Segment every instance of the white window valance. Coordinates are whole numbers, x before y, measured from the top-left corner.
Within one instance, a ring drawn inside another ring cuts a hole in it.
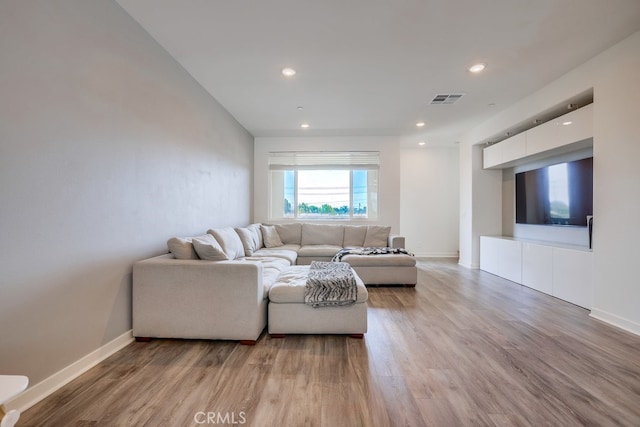
[[[272,152],[268,153],[268,162],[270,170],[311,169],[331,169],[335,170],[346,169],[360,169],[375,170],[379,169],[380,153],[376,151],[369,151],[355,152],[352,151],[348,152]]]

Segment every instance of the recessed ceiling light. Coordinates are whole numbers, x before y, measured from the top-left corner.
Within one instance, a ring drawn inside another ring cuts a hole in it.
[[[475,64],[468,69],[470,72],[474,73],[478,73],[484,70],[486,66],[486,64],[480,63],[476,64]]]
[[[309,128],[309,124],[308,123],[304,123],[300,125],[300,127],[305,129],[308,128]]]
[[[304,108],[302,106],[298,106],[297,108],[298,110],[302,110]]]
[[[572,123],[572,121],[566,121],[562,123],[562,125],[567,126],[567,125],[571,125]]]
[[[421,141],[417,144],[420,146],[424,146],[426,143],[423,141]]]
[[[293,69],[288,67],[282,69],[281,72],[285,77],[291,77],[295,75],[296,73],[297,72]]]
[[[421,122],[417,122],[416,125],[416,127],[421,127],[425,126],[425,122],[419,121]]]

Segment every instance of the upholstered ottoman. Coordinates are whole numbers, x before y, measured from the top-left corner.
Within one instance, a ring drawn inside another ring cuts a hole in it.
[[[361,338],[367,330],[367,306],[368,292],[363,282],[354,271],[357,287],[357,298],[355,304],[347,306],[338,306],[314,308],[304,303],[306,281],[309,273],[309,266],[291,266],[283,270],[269,291],[268,320],[268,332],[273,337],[282,337],[286,334],[348,334],[355,338]]]
[[[349,254],[342,257],[341,261],[349,263],[366,285],[405,285],[409,287],[415,287],[417,283],[417,270],[415,257],[405,254],[385,254],[367,255]]]

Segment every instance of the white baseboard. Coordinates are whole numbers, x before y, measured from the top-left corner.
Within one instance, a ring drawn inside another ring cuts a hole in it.
[[[414,252],[415,257],[418,258],[458,258],[458,253],[456,252]]]
[[[640,324],[633,321],[629,320],[608,312],[594,308],[592,308],[591,311],[590,316],[594,318],[619,328],[636,335],[640,335]]]
[[[459,265],[466,268],[471,269],[479,269],[480,267],[480,265],[479,264],[469,263],[465,263],[459,262],[458,265]]]
[[[42,381],[30,387],[24,392],[8,402],[4,406],[7,410],[16,409],[22,412],[39,402],[63,386],[67,384],[116,352],[123,348],[134,340],[131,329],[125,333],[66,367]]]

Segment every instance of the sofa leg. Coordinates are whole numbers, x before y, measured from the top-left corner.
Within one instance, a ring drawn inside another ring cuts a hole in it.
[[[138,342],[149,342],[153,339],[150,337],[135,337],[135,341]]]
[[[238,342],[242,345],[251,346],[256,345],[257,340],[241,340]]]
[[[284,338],[285,336],[285,334],[270,334],[270,337],[273,338]]]
[[[350,334],[349,337],[356,339],[363,339],[364,334],[362,333],[357,333],[355,334]]]

